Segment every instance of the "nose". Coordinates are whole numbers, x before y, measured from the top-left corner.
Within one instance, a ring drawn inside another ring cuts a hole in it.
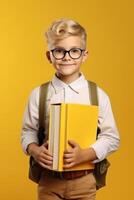
[[[64,56],[63,60],[71,60],[71,56],[70,58],[69,52],[65,52],[65,56]]]

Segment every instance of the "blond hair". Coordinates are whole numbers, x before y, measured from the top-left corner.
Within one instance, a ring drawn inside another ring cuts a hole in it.
[[[48,30],[45,34],[47,40],[48,46],[49,48],[57,42],[61,40],[70,36],[77,36],[81,37],[83,45],[84,45],[84,49],[86,46],[86,41],[87,35],[85,30],[80,24],[73,20],[69,19],[59,19],[61,20],[54,21]]]

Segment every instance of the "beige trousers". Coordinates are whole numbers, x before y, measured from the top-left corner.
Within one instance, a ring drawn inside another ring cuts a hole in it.
[[[65,180],[53,177],[47,176],[49,175],[42,174],[42,176],[38,186],[38,200],[60,200],[62,199],[67,200],[71,199],[76,200],[95,200],[96,192],[96,182],[94,177],[92,173],[89,174],[84,176],[80,178],[78,178],[71,180]]]

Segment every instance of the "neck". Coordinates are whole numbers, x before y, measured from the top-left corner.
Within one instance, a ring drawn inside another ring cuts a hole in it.
[[[71,83],[80,77],[80,73],[67,76],[60,74],[56,73],[56,76],[62,81],[67,84],[70,84]]]

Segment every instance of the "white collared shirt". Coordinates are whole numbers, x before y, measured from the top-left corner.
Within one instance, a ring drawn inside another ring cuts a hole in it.
[[[95,143],[90,146],[95,150],[98,159],[93,162],[98,162],[102,160],[110,154],[118,149],[119,145],[119,141],[120,141],[118,132],[113,115],[109,98],[105,92],[97,86],[98,97],[99,103],[99,125],[101,132],[98,137]],[[88,83],[83,74],[79,78],[73,82],[69,84],[67,84],[62,81],[55,76],[50,83],[49,86],[46,102],[46,109],[45,130],[46,130],[45,134],[48,134],[49,118],[49,110],[50,104],[57,103],[74,103],[85,104],[89,105],[91,104],[88,86]],[[23,150],[27,155],[27,148],[30,143],[38,143],[38,139],[37,137],[39,125],[39,93],[40,87],[37,87],[32,91],[30,96],[25,110],[23,122],[22,129],[21,141]]]

